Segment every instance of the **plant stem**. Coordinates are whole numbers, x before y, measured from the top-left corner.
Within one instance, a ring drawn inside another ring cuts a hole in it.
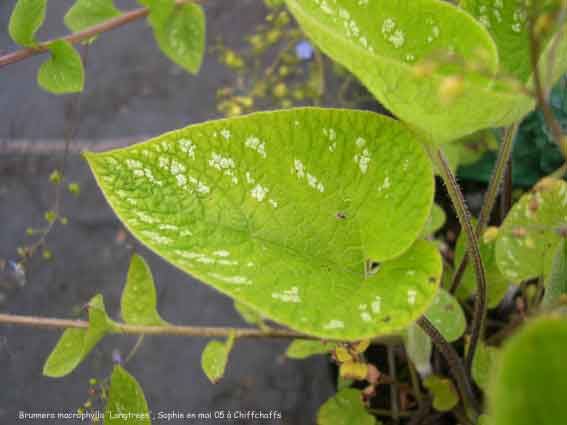
[[[438,350],[442,353],[446,360],[459,392],[464,406],[471,406],[477,414],[480,414],[480,409],[472,388],[471,382],[459,356],[453,347],[445,339],[442,335],[426,317],[424,315],[416,322],[428,335]]]
[[[292,331],[280,329],[272,329],[264,330],[249,328],[211,327],[181,326],[176,325],[154,326],[133,325],[122,323],[116,323],[116,334],[145,335],[157,335],[201,337],[227,337],[233,334],[237,338],[266,338],[270,339],[275,338],[292,339],[296,338],[312,340],[318,340],[318,338]],[[0,314],[0,325],[15,325],[49,329],[88,328],[90,322],[83,320],[72,320],[8,314]],[[373,339],[373,343],[399,343],[399,338],[395,336],[386,336]]]
[[[389,374],[392,379],[392,382],[390,386],[390,402],[392,414],[392,419],[395,424],[399,424],[399,413],[398,394],[398,390],[396,369],[394,348],[391,344],[387,348],[388,366]]]
[[[149,13],[148,7],[143,7],[126,12],[121,15],[90,27],[80,32],[70,34],[64,37],[50,40],[40,43],[36,47],[26,48],[0,56],[0,68],[26,59],[32,56],[47,52],[50,44],[58,40],[63,40],[72,44],[76,44],[89,39],[95,36],[109,31],[146,17]],[[178,5],[190,2],[189,0],[175,0]],[[193,0],[192,2],[199,3],[204,0]]]
[[[507,167],[508,162],[511,156],[514,139],[520,124],[514,124],[506,129],[503,141],[500,146],[499,151],[494,170],[491,177],[484,199],[483,204],[476,227],[476,234],[479,238],[489,222],[492,211],[495,205],[501,183]],[[450,293],[454,294],[458,288],[468,264],[468,253],[465,252],[462,260],[455,272],[450,290]]]
[[[468,240],[468,247],[469,255],[472,257],[475,268],[477,284],[477,295],[475,300],[474,313],[471,328],[470,348],[467,352],[465,359],[465,368],[469,377],[476,348],[483,332],[487,312],[486,305],[486,283],[484,267],[480,253],[477,235],[472,225],[471,217],[462,193],[454,175],[443,152],[440,149],[435,152],[431,152],[432,156],[445,183],[451,200],[456,212],[462,228],[464,230]]]

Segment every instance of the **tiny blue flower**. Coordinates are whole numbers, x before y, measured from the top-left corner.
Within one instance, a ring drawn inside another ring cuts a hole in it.
[[[114,364],[119,364],[119,365],[123,363],[123,359],[121,354],[119,350],[118,349],[114,349],[112,352],[112,360]]]
[[[300,60],[308,60],[312,59],[314,52],[314,50],[310,42],[303,40],[298,43],[295,47],[295,51],[297,56]]]

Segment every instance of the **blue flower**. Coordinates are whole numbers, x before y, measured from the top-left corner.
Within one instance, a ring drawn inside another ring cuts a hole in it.
[[[303,40],[298,43],[295,47],[295,51],[297,56],[300,60],[308,60],[312,59],[314,52],[314,50],[310,42]]]

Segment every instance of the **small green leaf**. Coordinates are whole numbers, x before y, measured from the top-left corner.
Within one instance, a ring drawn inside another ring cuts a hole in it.
[[[158,326],[168,324],[160,316],[157,310],[157,304],[156,291],[152,274],[148,265],[141,256],[134,254],[132,257],[128,273],[127,281],[121,297],[121,313],[124,321],[129,324],[153,326]]]
[[[369,112],[306,108],[263,113],[191,126],[131,147],[98,154],[85,154],[96,178],[110,205],[134,236],[171,263],[257,311],[263,316],[305,333],[328,339],[362,340],[402,330],[424,313],[436,294],[442,270],[441,260],[435,245],[423,240],[417,241],[431,210],[434,183],[431,163],[415,134],[396,121]],[[368,260],[381,262],[374,274],[367,269]]]
[[[53,41],[49,46],[51,57],[40,66],[37,77],[39,85],[45,90],[54,94],[61,94],[77,92],[82,92],[84,85],[84,71],[81,58],[77,51],[67,42],[63,40]]]
[[[192,74],[196,74],[199,70],[203,60],[205,49],[205,16],[202,7],[199,5],[191,3],[177,6],[165,19],[154,19],[149,21],[152,23],[156,40],[162,52],[174,62],[179,65]]]
[[[444,226],[446,219],[446,215],[444,210],[436,204],[433,204],[431,214],[426,224],[422,233],[422,237],[430,237]]]
[[[545,283],[545,294],[541,304],[544,309],[553,309],[561,304],[561,298],[567,294],[567,244],[564,238],[558,245],[553,261],[551,271]]]
[[[448,342],[454,342],[462,336],[466,328],[466,319],[463,311],[458,301],[448,292],[444,289],[440,288],[434,301],[427,311],[425,315],[429,320],[445,338]]]
[[[431,375],[423,381],[424,386],[430,391],[433,396],[433,407],[439,411],[448,411],[454,408],[459,400],[458,394],[453,384],[449,379],[443,378],[433,375]]]
[[[9,23],[9,33],[13,41],[23,46],[30,47],[36,45],[35,34],[44,22],[47,0],[18,0],[12,12]]]
[[[485,271],[487,286],[487,302],[488,308],[496,308],[505,296],[510,285],[509,280],[501,273],[496,261],[496,246],[495,241],[488,241],[483,238],[479,238],[479,248]],[[474,267],[468,267],[463,275],[460,285],[455,295],[461,300],[465,300],[476,293],[477,289],[477,282]],[[460,233],[455,250],[455,264],[460,264],[467,249],[467,238],[465,232]],[[476,225],[476,219],[472,223]]]
[[[119,365],[115,365],[110,382],[109,398],[105,410],[105,425],[151,425],[150,414],[143,390],[137,380]]]
[[[348,379],[344,378],[338,374],[337,377],[337,391],[339,392],[343,389],[349,388],[354,382],[354,380],[352,379]]]
[[[478,344],[474,357],[472,367],[472,376],[479,388],[486,391],[492,371],[498,359],[499,350],[494,347],[489,347],[484,344],[484,341]]]
[[[167,18],[172,14],[176,6],[175,0],[138,0],[140,3],[149,8],[150,12],[149,15],[148,20],[152,26],[158,26],[162,25]]]
[[[491,425],[557,425],[565,422],[565,396],[567,392],[567,379],[565,379],[565,354],[567,350],[567,321],[560,316],[535,319],[506,342],[499,357],[498,367],[494,368],[494,375],[490,381],[490,387],[488,393],[488,411]]]
[[[212,341],[207,344],[201,356],[201,365],[204,372],[210,381],[214,384],[218,383],[224,375],[229,356],[234,343],[234,336],[230,335],[225,343],[218,341]]]
[[[314,340],[310,340],[296,339],[291,342],[287,349],[286,354],[287,358],[298,359],[304,359],[314,355],[323,354],[327,354],[335,348],[337,344],[332,343]]]
[[[407,330],[405,336],[405,346],[407,354],[414,365],[419,374],[423,377],[429,376],[432,371],[431,363],[432,345],[430,337],[414,322]]]
[[[561,238],[558,231],[567,221],[567,182],[546,178],[536,185],[533,191],[523,196],[513,207],[506,218],[499,232],[496,244],[496,262],[502,274],[515,283],[541,276],[547,277],[551,271],[553,258]]]
[[[105,310],[102,295],[97,295],[90,300],[89,305],[89,327],[85,329],[70,328],[65,331],[45,363],[43,371],[43,374],[50,377],[62,377],[72,372],[106,334],[116,331],[115,324],[109,318]]]
[[[320,408],[317,415],[317,425],[377,425],[376,419],[366,410],[362,400],[362,394],[360,390],[347,388],[341,390],[334,396],[326,401]]]
[[[498,52],[494,42],[485,28],[458,7],[439,0],[415,0],[410,3],[398,1],[380,1],[358,2],[350,0],[323,1],[315,0],[286,0],[287,5],[309,37],[329,56],[350,70],[388,110],[410,125],[417,128],[434,143],[440,145],[485,128],[508,125],[520,119],[535,107],[534,101],[511,85],[488,77],[498,71]],[[465,66],[459,65],[461,58]],[[474,71],[480,67],[482,72]]]
[[[121,13],[114,5],[113,0],[76,0],[75,4],[69,9],[64,18],[65,25],[73,32],[78,32],[87,28],[111,19],[120,15]]]

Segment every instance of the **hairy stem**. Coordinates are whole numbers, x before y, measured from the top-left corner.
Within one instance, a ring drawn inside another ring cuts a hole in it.
[[[477,284],[477,295],[475,301],[474,312],[471,327],[471,331],[470,348],[467,352],[465,359],[465,367],[468,374],[470,374],[475,351],[483,332],[487,312],[486,307],[486,281],[484,268],[480,254],[479,245],[477,235],[473,227],[470,214],[459,186],[446,158],[441,150],[434,152],[430,152],[433,159],[437,166],[447,188],[451,200],[456,212],[462,228],[467,236],[469,254],[473,260],[475,268]]]
[[[511,154],[514,140],[520,124],[514,124],[506,129],[503,141],[500,146],[494,170],[491,177],[484,199],[483,204],[477,224],[476,229],[476,234],[479,238],[489,222],[492,211],[495,205],[498,194]],[[454,294],[458,288],[468,264],[468,253],[465,254],[455,272],[450,290],[450,293]]]
[[[417,322],[418,324],[431,339],[434,344],[443,355],[447,362],[452,375],[455,381],[456,385],[464,406],[473,408],[477,414],[480,414],[480,409],[472,388],[471,382],[460,358],[455,350],[445,339],[442,335],[426,317],[422,316]]]
[[[68,35],[64,37],[50,40],[40,43],[36,47],[26,48],[0,56],[0,68],[26,59],[33,56],[47,52],[50,44],[58,40],[63,40],[72,44],[76,44],[82,42],[102,33],[107,32],[148,16],[149,10],[146,6],[126,12],[121,15],[90,27],[82,31]],[[178,5],[191,2],[189,0],[175,0]],[[192,2],[199,3],[204,0],[193,0]]]

